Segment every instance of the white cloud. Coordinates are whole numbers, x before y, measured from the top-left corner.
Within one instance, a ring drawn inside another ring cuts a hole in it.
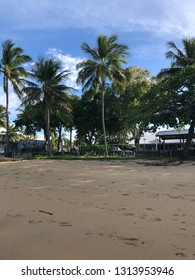
[[[156,35],[169,34],[180,37],[186,35],[193,36],[195,32],[194,28],[195,24],[194,10],[195,11],[195,0],[163,0],[159,1],[155,0],[97,0],[60,0],[56,1],[52,0],[14,0],[1,0],[0,19],[1,26],[4,26],[5,31],[10,28],[12,29],[49,29],[73,27],[78,28],[90,28],[98,32],[108,31],[113,33],[135,31],[143,30],[150,31]]]
[[[62,62],[62,66],[63,70],[67,70],[70,71],[70,74],[67,80],[67,81],[66,85],[75,89],[80,90],[81,88],[77,83],[76,85],[76,81],[78,73],[78,72],[76,69],[76,65],[82,61],[84,60],[84,58],[76,57],[72,57],[72,56],[68,54],[66,55],[60,50],[52,48],[50,48],[49,50],[48,48],[47,55],[48,55],[58,59]]]

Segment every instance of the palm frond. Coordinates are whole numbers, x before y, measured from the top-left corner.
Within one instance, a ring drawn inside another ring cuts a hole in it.
[[[91,57],[93,58],[91,59],[97,60],[99,59],[99,55],[96,49],[94,49],[90,48],[90,47],[87,43],[84,43],[81,45],[81,49],[87,54]]]

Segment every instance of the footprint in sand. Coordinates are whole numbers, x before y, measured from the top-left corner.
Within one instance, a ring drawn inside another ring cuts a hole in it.
[[[25,216],[20,214],[17,214],[13,215],[8,215],[11,216],[13,218],[18,218],[23,217]]]
[[[133,237],[127,237],[119,236],[114,232],[109,234],[102,233],[98,234],[103,237],[105,236],[111,238],[115,240],[123,241],[125,245],[138,246],[145,244],[146,243],[142,241],[137,238]]]
[[[176,255],[176,256],[180,258],[186,257],[185,256],[183,253],[179,252],[174,254]]]
[[[162,219],[157,217],[157,218],[154,219],[154,221],[162,221]]]
[[[88,236],[92,235],[92,232],[88,231],[84,234]]]
[[[124,241],[124,244],[134,246],[140,246],[138,245],[144,244],[144,242],[139,240],[140,239],[134,238],[129,238],[119,237],[120,240]]]
[[[32,220],[28,221],[29,223],[30,224],[35,224],[43,222],[41,220],[37,221]]]
[[[127,209],[123,207],[122,208],[118,208],[117,211],[123,211]]]
[[[60,226],[67,227],[71,227],[72,225],[68,222],[60,222],[60,224],[59,222]]]
[[[134,213],[127,213],[125,214],[123,215],[125,216],[134,216]]]

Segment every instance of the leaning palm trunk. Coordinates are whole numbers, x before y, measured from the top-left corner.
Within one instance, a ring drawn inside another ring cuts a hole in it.
[[[102,86],[102,123],[103,133],[104,141],[106,156],[108,156],[107,142],[106,138],[106,134],[105,121],[105,112],[104,97],[105,93],[103,85]]]

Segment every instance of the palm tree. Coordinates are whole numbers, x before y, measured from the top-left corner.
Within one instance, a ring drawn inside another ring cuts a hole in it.
[[[38,58],[38,60],[32,68],[31,77],[32,81],[28,81],[28,85],[25,89],[26,96],[24,100],[24,104],[35,104],[38,102],[43,102],[43,110],[45,115],[46,131],[46,140],[48,147],[48,155],[51,155],[50,130],[50,121],[52,110],[53,104],[67,103],[67,93],[74,89],[62,84],[67,78],[70,73],[66,70],[62,70],[61,62],[55,59]]]
[[[183,46],[183,50],[180,50],[173,41],[169,41],[167,44],[170,49],[167,53],[166,51],[166,57],[167,59],[171,59],[172,61],[171,67],[180,69],[185,68],[191,65],[195,65],[195,38],[184,38],[182,41]]]
[[[56,130],[56,127],[58,131],[57,146],[57,150],[59,153],[62,140],[62,129],[65,128],[67,129],[68,128],[73,125],[73,118],[71,104],[70,105],[71,100],[71,96],[67,95],[66,98],[66,102],[56,102],[56,99],[55,102],[50,106],[52,107],[51,116],[52,121],[51,122],[51,127]]]
[[[170,49],[166,54],[166,58],[172,60],[171,67],[166,69],[164,69],[160,72],[159,76],[166,76],[171,77],[175,75],[176,73],[180,73],[181,71],[191,69],[189,68],[195,67],[195,37],[191,37],[193,38],[186,38],[182,39],[183,50],[180,50],[173,41],[169,41],[167,44]],[[190,119],[191,119],[189,131],[185,146],[184,145],[183,157],[186,158],[189,156],[189,151],[191,144],[195,126],[195,112],[188,112],[191,114]],[[194,84],[192,84],[188,90],[188,91],[194,91]],[[192,109],[195,106],[191,106]],[[193,73],[195,70],[194,68]]]
[[[23,49],[19,47],[16,47],[14,43],[10,40],[6,40],[6,41],[2,43],[2,58],[0,62],[0,71],[3,75],[3,83],[4,91],[6,95],[6,151],[5,155],[9,154],[8,153],[9,139],[9,86],[11,85],[14,91],[20,99],[22,96],[22,89],[24,86],[24,78],[28,75],[23,66],[22,67],[23,64],[31,61],[31,59],[28,55],[24,55],[23,53]]]
[[[102,124],[104,140],[105,148],[106,155],[108,155],[106,135],[105,120],[105,110],[104,99],[106,83],[111,82],[119,85],[123,84],[125,77],[121,64],[126,63],[125,58],[127,54],[128,47],[125,45],[117,43],[117,36],[110,36],[100,35],[97,39],[97,47],[92,48],[86,43],[82,43],[81,49],[92,59],[88,59],[78,64],[77,68],[79,71],[78,75],[77,82],[83,84],[83,91],[92,88],[96,94],[96,92],[101,92],[102,102]]]
[[[14,122],[16,127],[21,131],[22,131],[25,136],[28,137],[35,137],[37,131],[41,131],[42,128],[44,131],[44,133],[46,136],[45,129],[44,115],[43,108],[43,102],[38,102],[35,104],[29,104],[26,106],[25,107],[21,106],[18,110],[20,111],[17,115],[17,117]]]
[[[0,127],[4,127],[2,128],[6,127],[6,108],[4,106],[0,105]]]

